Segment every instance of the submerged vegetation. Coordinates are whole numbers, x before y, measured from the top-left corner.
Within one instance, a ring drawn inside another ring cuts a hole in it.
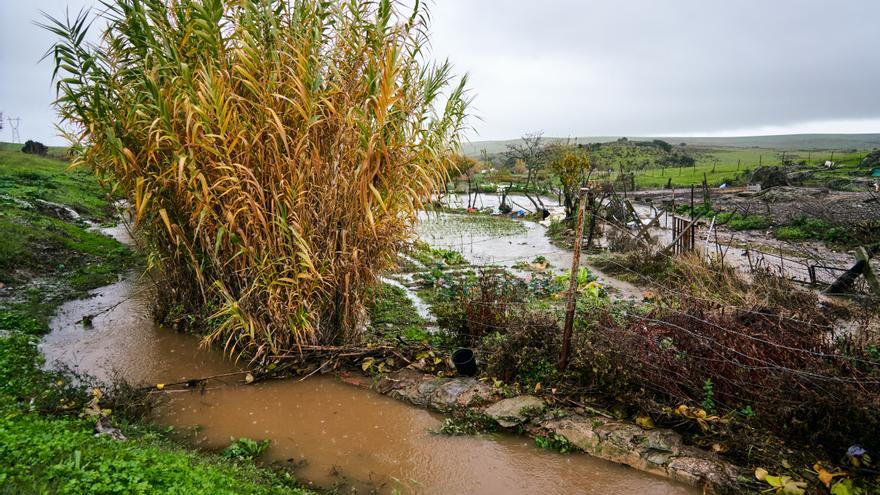
[[[423,63],[428,14],[423,2],[408,13],[395,1],[320,2],[315,0],[262,2],[220,1],[145,2],[118,0],[107,3],[105,42],[95,47],[82,42],[90,22],[87,13],[66,21],[51,20],[46,27],[60,38],[50,53],[57,65],[59,97],[56,104],[64,123],[73,126],[74,164],[92,166],[116,192],[132,202],[137,226],[165,280],[160,305],[211,319],[208,340],[223,343],[231,351],[261,360],[303,343],[336,343],[357,340],[363,327],[363,295],[410,233],[417,211],[444,180],[467,115],[465,80],[454,82],[449,63],[434,65]]]

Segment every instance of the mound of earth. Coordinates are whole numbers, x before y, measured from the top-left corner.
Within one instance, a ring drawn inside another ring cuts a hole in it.
[[[758,168],[754,171],[749,179],[749,183],[754,184],[760,184],[762,189],[767,189],[775,187],[790,185],[787,172],[784,168],[776,166],[763,166]]]

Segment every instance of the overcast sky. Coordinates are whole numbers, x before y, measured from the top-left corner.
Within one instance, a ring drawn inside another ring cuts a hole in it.
[[[551,136],[624,135],[741,135],[810,132],[880,132],[880,0],[542,0],[435,0],[433,8],[433,53],[436,58],[449,57],[459,72],[470,72],[477,122],[475,139],[507,139],[537,129]],[[73,12],[93,0],[0,0],[0,109],[6,116],[21,117],[21,137],[61,144],[53,129],[51,63],[38,61],[50,43],[50,37],[32,24],[42,10],[61,16],[67,4]],[[2,142],[12,138],[7,124],[0,133]]]

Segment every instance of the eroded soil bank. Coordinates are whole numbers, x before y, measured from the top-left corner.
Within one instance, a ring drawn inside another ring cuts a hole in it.
[[[697,493],[693,488],[582,454],[562,455],[537,448],[530,438],[510,435],[448,437],[430,433],[442,423],[439,415],[324,377],[268,382],[245,386],[239,380],[213,381],[201,390],[168,393],[154,414],[158,424],[173,426],[184,440],[211,450],[227,446],[232,436],[271,440],[271,444],[262,461],[288,463],[300,478],[323,488],[350,487],[360,491],[416,493],[591,493],[674,494]],[[216,350],[200,349],[196,338],[153,325],[148,309],[151,296],[148,282],[127,279],[96,291],[94,298],[66,303],[52,322],[52,331],[41,345],[49,363],[66,366],[106,379],[119,375],[135,384],[154,384],[233,371],[239,368]],[[94,317],[90,329],[77,322],[115,304],[114,308]]]

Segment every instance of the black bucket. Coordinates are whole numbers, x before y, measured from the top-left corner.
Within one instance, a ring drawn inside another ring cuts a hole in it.
[[[472,350],[468,348],[462,348],[455,351],[452,355],[452,361],[459,375],[466,376],[472,376],[476,375],[478,370],[476,361]]]

